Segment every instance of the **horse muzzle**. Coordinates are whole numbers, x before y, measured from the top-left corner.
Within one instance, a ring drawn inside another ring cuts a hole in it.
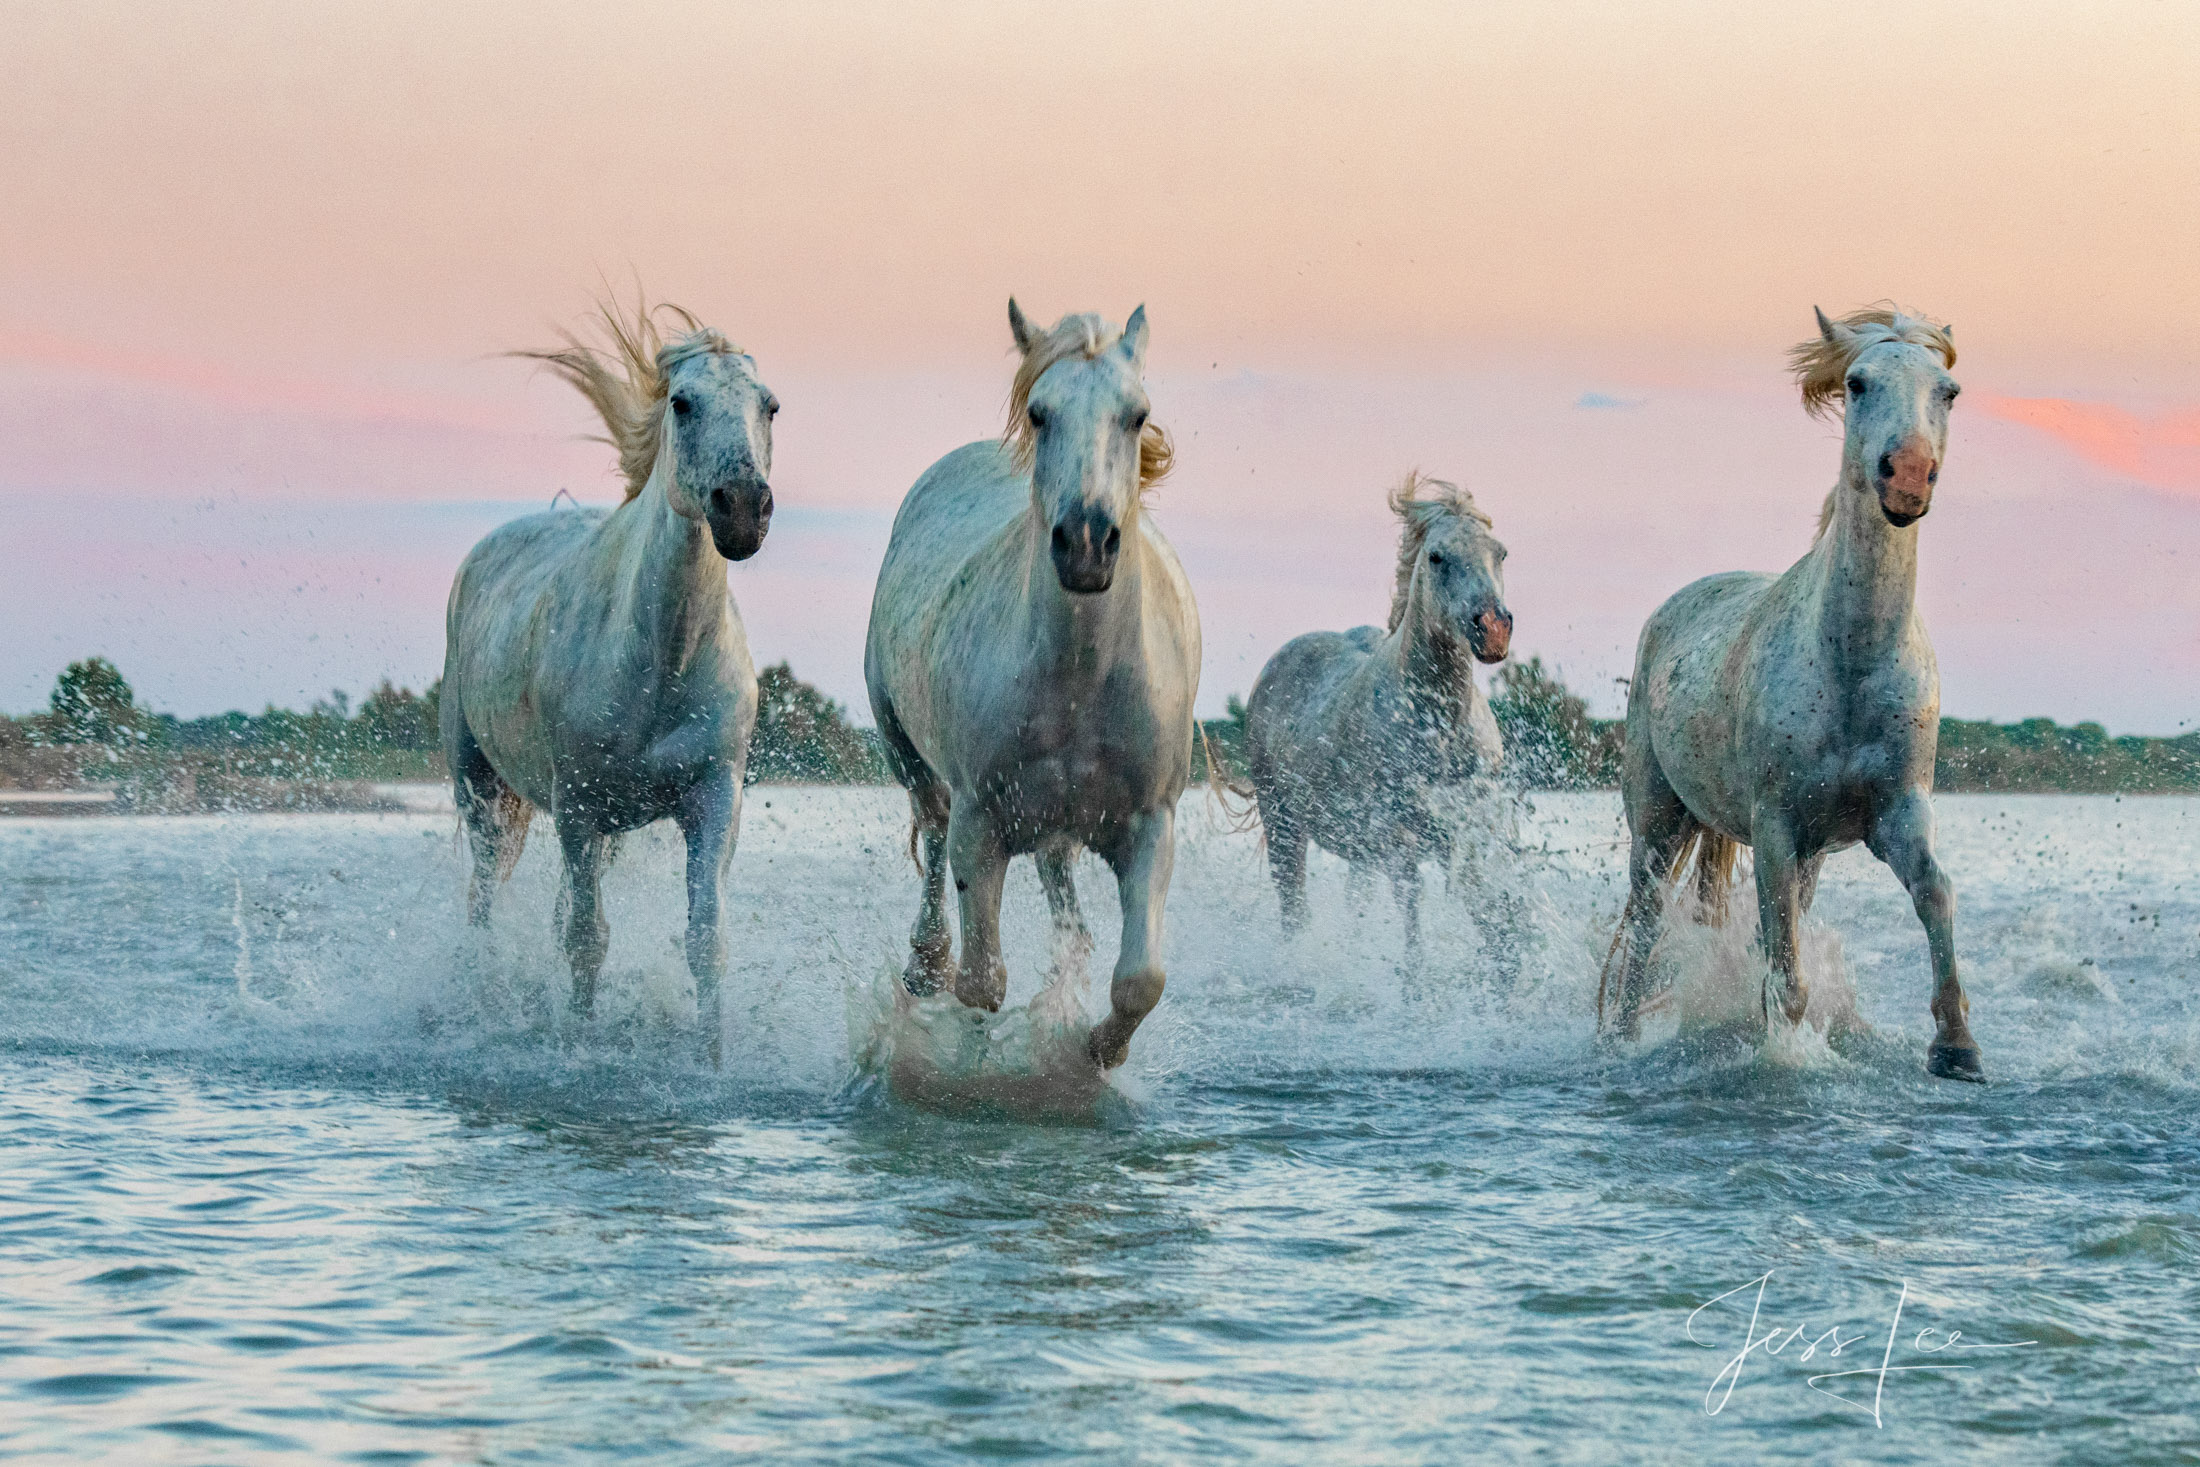
[[[1485,608],[1470,623],[1468,637],[1470,649],[1477,660],[1485,664],[1495,664],[1507,658],[1513,625],[1513,617],[1509,610],[1500,605]]]
[[[728,561],[742,561],[757,553],[766,538],[774,507],[774,497],[768,484],[760,483],[746,486],[722,487],[712,492],[706,504],[705,515],[714,547]]]
[[[1104,516],[1072,512],[1054,525],[1050,538],[1051,556],[1060,586],[1073,594],[1094,594],[1110,589],[1122,541],[1120,527]]]
[[[1893,452],[1881,455],[1878,464],[1878,495],[1883,514],[1889,523],[1899,528],[1914,524],[1928,513],[1940,469],[1938,461],[1929,448],[1918,440],[1912,439]]]

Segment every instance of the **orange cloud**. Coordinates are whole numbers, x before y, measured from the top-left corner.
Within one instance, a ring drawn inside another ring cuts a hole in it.
[[[1991,416],[2031,427],[2063,443],[2088,462],[2122,476],[2157,488],[2200,493],[2200,407],[2145,418],[2113,404],[2050,398],[1987,397],[1983,409]]]

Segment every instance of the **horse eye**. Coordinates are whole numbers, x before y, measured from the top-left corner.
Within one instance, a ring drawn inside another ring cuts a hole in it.
[[[764,403],[764,411],[767,417],[775,417],[779,411],[781,405],[777,397],[767,397]]]
[[[1037,403],[1027,406],[1027,417],[1032,427],[1037,428],[1043,427],[1045,422],[1045,414],[1043,410]]]
[[[693,406],[692,401],[685,393],[673,395],[672,406],[678,416],[684,417],[691,413]]]
[[[1439,566],[1444,564],[1444,556],[1439,552],[1435,551],[1431,551],[1429,555],[1429,560],[1430,564]]]
[[[1944,400],[1952,403],[1960,394],[1961,390],[1960,386],[1953,382],[1949,382],[1941,389]]]
[[[1135,432],[1142,431],[1150,416],[1150,410],[1142,409],[1133,415],[1130,424],[1131,429]]]
[[[1845,389],[1848,394],[1853,397],[1862,395],[1866,392],[1868,384],[1865,379],[1857,375],[1851,375],[1845,380]]]

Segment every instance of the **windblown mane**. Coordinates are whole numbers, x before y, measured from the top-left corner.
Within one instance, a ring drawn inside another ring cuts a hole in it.
[[[1415,468],[1388,495],[1389,506],[1402,522],[1395,585],[1388,630],[1395,630],[1405,616],[1412,577],[1430,532],[1443,520],[1452,516],[1470,519],[1486,530],[1494,529],[1493,520],[1474,503],[1470,493],[1454,483],[1428,477]],[[1432,491],[1429,497],[1420,497],[1423,490]]]
[[[1109,330],[1097,314],[1088,312],[1068,314],[1048,330],[1041,342],[1022,358],[1012,382],[1003,439],[1023,471],[1029,472],[1035,451],[1034,433],[1027,416],[1028,399],[1034,386],[1049,368],[1074,356],[1092,360],[1120,338],[1120,330]],[[1140,435],[1139,487],[1141,494],[1154,489],[1173,467],[1173,444],[1167,432],[1149,418]]]
[[[1806,413],[1826,418],[1845,405],[1845,381],[1849,368],[1866,349],[1887,342],[1908,342],[1939,352],[1945,368],[1953,368],[1957,356],[1948,327],[1884,301],[1849,313],[1833,323],[1843,329],[1831,340],[1824,332],[1789,349],[1789,363],[1800,389]],[[1834,518],[1838,489],[1829,492],[1822,504],[1812,543],[1823,537]]]
[[[1908,342],[1939,352],[1945,367],[1953,368],[1957,356],[1948,328],[1885,302],[1850,312],[1833,323],[1843,329],[1831,340],[1823,333],[1793,347],[1788,354],[1791,369],[1797,380],[1806,411],[1815,416],[1831,416],[1845,400],[1845,379],[1850,366],[1863,351],[1885,342]]]
[[[731,354],[741,350],[717,330],[702,325],[685,309],[665,302],[651,308],[638,298],[630,314],[609,298],[601,301],[593,319],[608,341],[608,350],[595,347],[565,331],[563,348],[514,352],[515,356],[541,361],[583,394],[600,415],[608,433],[589,436],[616,448],[627,501],[636,497],[647,484],[661,451],[670,372],[681,362],[702,353]],[[659,331],[656,319],[661,312],[675,319],[683,334],[668,344]]]

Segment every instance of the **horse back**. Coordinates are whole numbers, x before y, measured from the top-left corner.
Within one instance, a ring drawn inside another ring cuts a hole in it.
[[[1320,631],[1300,635],[1278,650],[1263,668],[1246,703],[1248,748],[1256,763],[1288,759],[1307,745],[1322,741],[1336,713],[1343,690],[1380,643],[1383,633],[1370,625],[1344,632]]]

